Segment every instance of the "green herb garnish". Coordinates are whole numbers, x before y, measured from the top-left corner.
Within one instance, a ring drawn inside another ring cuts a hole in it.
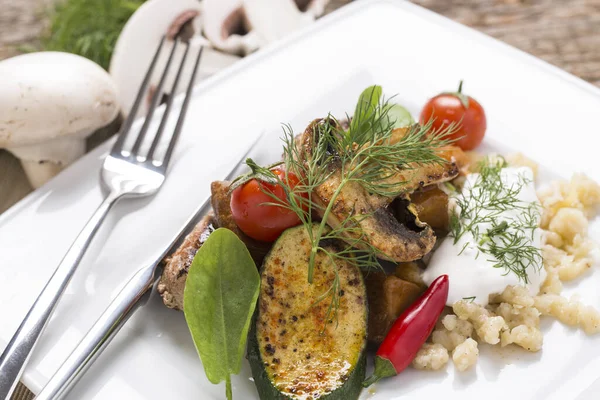
[[[42,41],[43,50],[68,52],[83,56],[95,62],[104,68],[108,69],[113,50],[119,35],[125,24],[130,17],[145,0],[68,0],[59,2],[51,17],[51,23],[48,35]]]
[[[337,260],[349,262],[363,269],[379,268],[378,257],[384,256],[379,249],[375,248],[365,236],[358,222],[369,215],[351,214],[336,227],[329,227],[327,221],[340,193],[348,184],[358,184],[374,196],[397,197],[405,191],[407,182],[388,179],[402,172],[419,166],[447,162],[438,155],[439,149],[449,144],[445,137],[455,126],[441,132],[432,132],[431,123],[411,126],[406,134],[397,140],[392,135],[398,119],[387,115],[393,107],[382,98],[381,86],[371,86],[363,91],[359,98],[349,129],[345,130],[331,114],[313,129],[311,154],[307,157],[295,142],[295,134],[289,126],[284,127],[284,164],[285,170],[303,178],[300,184],[291,189],[284,178],[277,180],[286,193],[289,204],[283,204],[274,197],[274,204],[287,208],[295,212],[306,229],[312,247],[308,264],[308,281],[312,284],[316,255],[320,252],[327,255],[335,266]],[[320,203],[313,194],[314,190],[339,171],[339,180],[336,190],[326,204]],[[339,303],[339,280],[336,276],[332,287],[327,288],[318,301],[329,299],[330,305],[326,320],[334,319]],[[322,245],[333,240],[342,243],[335,252]],[[320,214],[322,218],[314,219],[315,213]],[[317,228],[313,230],[313,223],[317,223]],[[269,174],[267,170],[259,172]]]
[[[187,324],[203,364],[206,375],[209,381],[215,384],[225,380],[227,399],[232,399],[231,374],[239,374],[250,324],[259,294],[260,278],[256,267],[244,243],[232,232],[221,227],[212,233],[196,254],[189,270],[184,291],[184,312]]]
[[[538,203],[530,203],[521,201],[518,196],[522,189],[532,181],[522,175],[518,176],[517,183],[510,186],[504,185],[501,178],[501,171],[508,165],[502,157],[487,157],[478,164],[480,172],[473,184],[467,187],[455,197],[456,207],[450,218],[450,236],[454,238],[455,245],[467,231],[476,239],[474,244],[481,253],[493,257],[490,261],[494,262],[494,268],[505,269],[506,273],[514,273],[525,283],[529,283],[527,271],[528,267],[533,266],[538,270],[542,267],[541,250],[537,247],[532,245],[534,231],[539,227],[540,207]],[[498,220],[501,214],[509,210],[516,210],[518,215],[509,222],[505,220]],[[471,243],[467,242],[461,249],[461,254]],[[481,231],[482,224],[490,225],[488,229]]]
[[[393,124],[393,128],[399,128],[409,126],[415,123],[414,119],[408,110],[404,107],[398,104],[392,104],[387,109],[387,113],[389,121]]]

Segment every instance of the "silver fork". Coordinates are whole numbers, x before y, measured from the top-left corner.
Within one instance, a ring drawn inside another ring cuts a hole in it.
[[[211,210],[211,200],[209,196],[193,213],[165,249],[148,263],[136,271],[80,342],[35,398],[37,400],[56,400],[63,399],[91,365],[109,344],[131,316],[149,300],[151,290],[161,276],[164,258],[176,251],[196,225]],[[261,134],[237,162],[224,180],[231,180],[239,175],[239,170],[247,156],[254,150],[262,137]]]
[[[177,47],[182,44],[180,40],[176,39],[152,100],[145,120],[132,147],[128,150],[126,144],[136,114],[147,88],[165,41],[163,36],[149,67],[128,117],[123,124],[117,139],[110,153],[105,160],[101,172],[101,180],[108,192],[107,196],[81,231],[58,266],[20,325],[0,358],[0,399],[9,399],[40,336],[90,243],[108,212],[117,200],[126,197],[142,197],[155,194],[164,182],[167,168],[177,141],[180,135],[187,110],[194,81],[202,53],[202,47],[198,53],[192,75],[188,84],[184,101],[174,130],[162,158],[156,157],[156,151],[161,140],[173,102],[174,95],[169,96],[161,122],[146,154],[141,151],[155,110],[159,103],[164,85]],[[189,50],[189,45],[184,43],[186,47],[170,93],[175,94]]]

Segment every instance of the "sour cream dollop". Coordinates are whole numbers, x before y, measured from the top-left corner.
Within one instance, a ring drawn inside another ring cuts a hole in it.
[[[489,295],[503,292],[507,286],[525,286],[533,296],[537,294],[546,277],[546,272],[541,264],[541,257],[535,257],[526,267],[527,283],[514,272],[506,269],[493,267],[499,261],[492,255],[481,252],[477,245],[482,237],[475,238],[470,231],[466,231],[455,244],[453,236],[445,238],[438,249],[433,254],[431,260],[423,276],[424,281],[429,284],[439,276],[444,274],[448,275],[450,285],[447,306],[463,299],[468,299],[482,305],[488,305]],[[500,180],[504,193],[513,188],[521,189],[512,196],[518,200],[517,204],[525,207],[531,204],[539,204],[535,189],[533,173],[529,167],[510,168],[500,170]],[[524,237],[523,246],[532,246],[539,250],[541,246],[541,229],[539,229],[539,213],[535,214],[533,228],[522,228],[523,208],[511,207],[494,216],[494,220],[496,224],[506,221],[509,230],[515,230],[519,225]],[[476,193],[479,174],[468,174],[462,193]],[[486,233],[492,226],[491,222],[476,223],[481,233]],[[466,196],[467,204],[472,206],[477,196]],[[483,210],[478,216],[489,215],[490,211]],[[461,221],[468,224],[470,220]]]

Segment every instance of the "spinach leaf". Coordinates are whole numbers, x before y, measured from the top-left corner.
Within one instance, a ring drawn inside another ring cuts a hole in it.
[[[368,116],[375,112],[377,106],[381,97],[382,93],[382,87],[378,85],[368,86],[360,95],[355,109],[354,115],[354,119],[363,120],[368,118]]]
[[[349,134],[353,142],[361,144],[365,143],[372,128],[372,124],[375,120],[375,114],[378,109],[380,99],[382,95],[382,86],[374,85],[368,87],[360,94],[350,126]]]
[[[197,253],[190,267],[184,291],[184,314],[192,337],[203,364],[206,375],[209,381],[215,384],[225,380],[227,399],[232,399],[230,374],[239,374],[246,343],[249,327],[259,294],[260,278],[256,267],[244,243],[230,230],[220,228],[212,233]]]

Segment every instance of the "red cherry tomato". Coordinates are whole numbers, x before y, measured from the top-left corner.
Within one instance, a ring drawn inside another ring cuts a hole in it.
[[[235,189],[232,193],[230,205],[235,223],[247,235],[259,241],[271,242],[277,239],[284,230],[300,224],[300,219],[296,213],[288,209],[273,205],[267,205],[263,203],[272,203],[277,202],[264,191],[272,193],[283,202],[287,203],[285,191],[279,184],[272,184],[260,181],[256,179],[252,179]],[[294,173],[287,173],[287,183],[292,190],[300,181]],[[285,171],[278,169],[272,170],[282,180],[286,180]]]
[[[486,130],[486,117],[482,106],[474,99],[461,93],[462,85],[461,81],[458,92],[454,93],[442,93],[429,100],[425,105],[420,115],[420,123],[424,124],[433,119],[432,127],[436,132],[445,129],[453,122],[458,128],[447,138],[451,139],[456,139],[455,144],[464,150],[472,150],[478,146],[482,141]]]

